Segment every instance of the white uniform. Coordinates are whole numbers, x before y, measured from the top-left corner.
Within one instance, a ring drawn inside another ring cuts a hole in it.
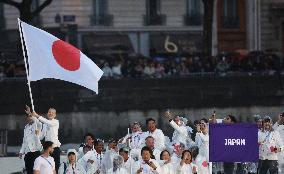
[[[148,164],[143,161],[138,162],[140,163],[140,167],[138,168],[142,168],[142,173],[140,174],[163,174],[161,170],[161,168],[159,164],[156,160],[152,159],[150,159],[150,162],[154,162],[152,163],[157,167],[156,170],[155,170],[148,165]]]
[[[159,149],[161,151],[165,149],[165,137],[162,131],[163,130],[157,129],[153,132],[148,131],[146,133],[145,131],[146,139],[148,136],[152,136],[154,138],[155,144],[155,148]]]
[[[26,154],[30,152],[42,151],[42,146],[40,140],[40,136],[41,132],[39,135],[36,135],[35,132],[36,130],[40,130],[42,125],[36,120],[38,119],[32,119],[34,120],[32,124],[27,124],[24,129],[24,135],[22,145],[20,151],[21,154]]]
[[[160,150],[155,148],[153,151],[153,155],[154,155],[156,160],[160,160],[160,156],[161,152]]]
[[[131,170],[130,169],[132,166],[132,174],[136,174],[136,172],[139,168],[139,166],[138,162],[134,161],[132,158],[128,158],[128,159],[125,163],[124,161],[123,168],[130,173]]]
[[[262,160],[278,160],[278,153],[275,153],[273,150],[274,147],[279,148],[282,150],[284,149],[283,142],[278,131],[259,131],[258,134],[258,141],[260,145],[259,150],[260,148],[260,154],[259,158]]]
[[[127,135],[124,137],[122,142],[123,144],[127,144],[127,140],[130,136],[131,137],[130,146],[131,149],[141,149],[145,144],[144,145],[145,139],[146,138],[144,133],[143,132],[139,132],[139,131],[128,135]]]
[[[273,129],[279,132],[282,142],[283,145],[284,143],[284,125],[280,125],[276,122],[273,127]],[[280,173],[281,172],[284,172],[284,149],[281,149],[283,150],[279,153],[278,154],[279,169],[282,170],[278,172]]]
[[[83,156],[79,161],[79,162],[83,167],[88,174],[90,173],[91,174],[95,173],[99,168],[100,171],[102,167],[103,159],[104,155],[103,154],[99,154],[94,150],[95,151],[90,151]],[[88,162],[88,160],[91,160],[95,162],[92,163]]]
[[[186,145],[190,138],[188,132],[188,128],[187,130],[186,126],[179,126],[172,120],[171,119],[170,124],[175,130],[173,134],[172,141],[174,143],[181,143],[185,145]]]
[[[196,136],[195,140],[197,147],[198,145],[199,151],[199,152],[202,156],[206,157],[207,161],[209,161],[209,134],[197,133]]]
[[[60,147],[61,143],[59,141],[58,137],[59,121],[56,119],[49,120],[41,116],[37,119],[40,121],[43,123],[44,123],[43,126],[43,135],[42,139],[43,138],[45,137],[45,141],[50,141],[54,143],[54,147]]]
[[[78,160],[82,158],[84,156],[83,147],[79,147],[78,152]],[[89,151],[93,151],[94,150],[94,146],[91,147],[93,148]],[[84,143],[84,145],[85,145],[85,144]]]
[[[76,162],[73,165],[68,162],[67,163],[63,163],[61,164],[59,169],[58,174],[86,174],[86,172],[82,165],[81,164],[77,162],[77,156],[78,156],[76,151],[75,149],[71,149],[67,151],[67,155],[71,152],[75,153],[76,158]],[[68,159],[68,156],[67,157]]]
[[[177,174],[192,174],[193,172],[193,168],[196,168],[197,174],[198,172],[198,168],[195,164],[191,163],[189,164],[185,164],[182,166],[179,164],[178,163],[177,170]]]
[[[175,153],[174,152],[171,158],[171,161],[176,164],[179,164],[181,160],[181,157],[180,157]]]
[[[210,174],[209,168],[209,164],[205,157],[199,154],[193,162],[195,163],[193,164],[196,164],[199,170],[199,174]]]
[[[176,164],[171,162],[166,164],[161,165],[161,173],[164,174],[176,174],[176,169],[177,171]]]

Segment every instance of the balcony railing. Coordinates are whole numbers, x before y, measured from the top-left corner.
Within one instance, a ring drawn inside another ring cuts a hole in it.
[[[113,24],[113,15],[103,15],[99,16],[93,15],[91,17],[91,25],[100,26],[112,26]]]
[[[203,21],[202,19],[202,15],[201,14],[197,14],[191,15],[192,14],[187,14],[185,15],[184,16],[184,25],[189,26],[198,26],[202,25]]]
[[[234,17],[226,17],[222,16],[222,28],[229,28],[227,29],[239,28],[240,26],[240,20],[238,16]]]
[[[144,25],[146,26],[161,25],[165,25],[166,23],[166,15],[156,15],[152,16],[148,15],[144,15]]]

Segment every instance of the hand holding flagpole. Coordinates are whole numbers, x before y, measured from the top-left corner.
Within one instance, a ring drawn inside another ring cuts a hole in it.
[[[29,73],[28,71],[27,62],[26,55],[27,57],[25,50],[24,40],[22,28],[20,19],[18,19],[19,30],[20,34],[21,44],[23,53],[25,66],[27,79],[28,83],[27,83],[28,85],[30,98],[31,100],[32,111],[35,111],[33,99],[31,88],[30,83]]]

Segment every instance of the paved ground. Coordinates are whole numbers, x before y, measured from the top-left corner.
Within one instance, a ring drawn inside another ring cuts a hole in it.
[[[8,153],[14,155],[10,157],[0,157],[0,174],[9,174],[22,171],[22,170],[24,166],[23,160],[22,160],[17,157],[18,151],[19,153],[20,147],[18,146],[14,146],[12,147],[8,147]],[[62,145],[61,148],[62,151],[65,152],[67,151],[67,149],[75,148],[77,151],[79,146],[78,144],[65,144],[67,145]],[[61,161],[65,161],[66,159],[67,158],[63,155],[61,158]]]

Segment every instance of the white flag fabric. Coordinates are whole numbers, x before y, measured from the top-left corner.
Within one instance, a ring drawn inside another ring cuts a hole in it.
[[[89,58],[78,49],[68,43],[63,41],[48,33],[42,30],[27,24],[19,20],[19,25],[21,24],[25,43],[27,51],[29,68],[29,75],[30,81],[35,81],[46,78],[51,78],[58,79],[74,83],[85,87],[98,93],[98,82],[103,74],[103,71]]]

